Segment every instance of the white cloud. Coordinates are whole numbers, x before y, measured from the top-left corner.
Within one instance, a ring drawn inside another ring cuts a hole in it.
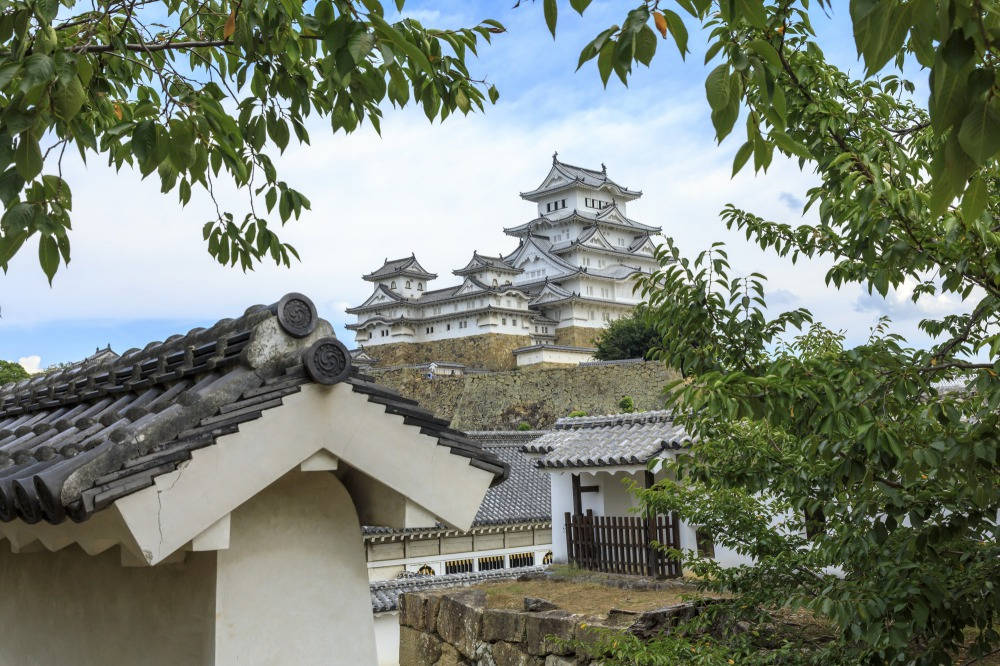
[[[38,355],[30,355],[32,356],[23,357],[18,359],[18,363],[30,374],[35,374],[41,371],[41,357]]]

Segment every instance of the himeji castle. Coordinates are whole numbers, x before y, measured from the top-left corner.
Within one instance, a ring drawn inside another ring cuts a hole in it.
[[[612,181],[603,164],[599,171],[560,162],[556,153],[548,173],[539,186],[519,196],[537,206],[537,216],[523,224],[503,229],[519,243],[508,255],[490,256],[474,252],[466,265],[452,272],[462,282],[445,288],[431,289],[431,284],[438,276],[422,267],[415,255],[387,261],[362,279],[374,284],[373,293],[361,304],[346,310],[357,318],[346,326],[355,332],[358,347],[383,365],[446,361],[493,369],[540,363],[577,363],[590,357],[594,339],[604,325],[630,311],[640,300],[633,292],[633,275],[657,269],[654,251],[661,228],[643,224],[627,217],[627,205],[643,194]]]

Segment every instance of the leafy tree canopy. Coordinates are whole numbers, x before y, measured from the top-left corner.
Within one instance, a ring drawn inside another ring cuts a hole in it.
[[[225,178],[246,192],[248,199],[244,214],[220,210],[202,229],[210,253],[221,263],[250,268],[264,257],[285,265],[296,251],[278,238],[275,228],[309,208],[308,198],[281,179],[269,155],[274,148],[283,152],[292,140],[309,143],[305,121],[310,115],[327,118],[333,131],[351,132],[367,121],[377,132],[382,118],[381,102],[420,104],[429,119],[444,119],[454,112],[468,113],[498,99],[497,89],[469,75],[465,59],[504,27],[491,19],[469,29],[435,30],[409,19],[389,24],[379,0],[320,0],[310,3],[248,0],[7,0],[0,9],[0,195],[5,211],[0,222],[0,269],[35,237],[40,265],[51,281],[60,264],[70,261],[71,184],[62,179],[61,165],[65,150],[77,150],[83,159],[99,157],[115,167],[134,166],[144,177],[156,172],[165,192],[175,192],[184,205],[197,187],[212,193],[216,179]]]
[[[641,494],[658,511],[672,510],[714,533],[717,545],[754,557],[755,565],[726,569],[692,555],[687,564],[704,576],[704,586],[733,596],[718,608],[732,620],[721,625],[691,623],[654,644],[614,642],[618,663],[843,663],[950,664],[964,642],[972,640],[971,657],[997,650],[1000,574],[998,456],[1000,401],[1000,170],[1000,87],[997,79],[1000,10],[977,0],[851,0],[850,13],[864,72],[851,75],[828,63],[811,25],[811,15],[834,6],[825,0],[644,1],[582,49],[580,65],[594,59],[601,78],[627,80],[634,63],[648,64],[656,49],[657,33],[686,55],[688,36],[680,14],[701,23],[708,38],[706,94],[719,141],[737,129],[745,136],[732,168],[767,169],[777,152],[816,172],[821,184],[806,193],[807,208],[816,208],[816,222],[794,226],[730,206],[721,213],[725,224],[781,258],[821,257],[833,264],[825,279],[836,287],[857,285],[882,295],[907,282],[916,301],[960,302],[951,312],[919,323],[934,342],[926,349],[913,348],[883,320],[859,346],[847,347],[841,335],[822,326],[804,308],[776,314],[766,308],[763,274],[734,274],[720,245],[689,259],[669,241],[658,253],[661,269],[640,281],[660,338],[655,355],[684,374],[673,388],[671,403],[695,439],[689,453],[674,466],[675,478]],[[824,640],[777,631],[774,609],[787,606],[809,610],[830,631]],[[911,57],[929,74],[930,98],[922,105],[897,70]],[[559,5],[543,0],[546,21],[554,32]],[[582,13],[590,2],[574,0],[569,4]]]
[[[658,334],[653,322],[642,307],[637,307],[630,313],[611,322],[600,334],[596,341],[596,350],[594,357],[600,360],[617,360],[641,358],[646,358],[647,354],[658,343]]]
[[[2,360],[0,360],[0,386],[12,382],[28,378],[31,375],[18,363]]]

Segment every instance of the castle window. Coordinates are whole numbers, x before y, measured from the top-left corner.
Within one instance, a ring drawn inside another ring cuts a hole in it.
[[[417,286],[417,290],[419,291],[423,291],[424,289],[424,284],[422,283],[418,283]]]
[[[525,553],[514,553],[509,556],[510,568],[517,568],[534,566],[534,553],[530,552]]]
[[[469,573],[473,571],[473,559],[461,559],[459,560],[447,561],[445,564],[445,574],[464,573]]]
[[[498,285],[498,281],[495,277],[492,281],[492,285],[493,287],[497,287]]]
[[[553,561],[553,551],[548,551],[543,557],[542,564],[545,565],[551,564]]]
[[[514,326],[518,325],[517,324],[517,322],[516,318],[512,318],[511,320],[511,324]]]
[[[449,331],[451,330],[451,324],[449,323],[450,324],[446,324],[446,330]]]
[[[407,289],[411,288],[411,283],[408,279],[408,281],[406,281],[405,286]]]
[[[488,556],[479,558],[478,567],[479,571],[483,571],[503,569],[504,567],[504,557],[500,554],[495,556]]]
[[[392,289],[396,289],[397,287],[397,285],[395,281],[392,281],[390,287]]]
[[[507,324],[507,320],[506,317],[503,317],[502,320],[502,325],[506,325]]]
[[[418,569],[417,573],[420,575],[435,575],[435,571],[431,566],[427,565],[423,565]]]

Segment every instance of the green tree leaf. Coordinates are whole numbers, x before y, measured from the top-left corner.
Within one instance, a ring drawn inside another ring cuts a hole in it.
[[[50,285],[51,285],[54,277],[59,265],[59,251],[56,239],[50,235],[41,235],[39,243],[39,262],[43,271],[47,277]]]
[[[43,166],[43,158],[39,146],[38,141],[27,133],[20,134],[17,147],[14,154],[16,168],[19,176],[26,181],[30,181],[36,177],[41,171]]]
[[[555,38],[557,19],[558,9],[556,0],[543,0],[544,17],[545,17],[546,24],[553,38]]]

